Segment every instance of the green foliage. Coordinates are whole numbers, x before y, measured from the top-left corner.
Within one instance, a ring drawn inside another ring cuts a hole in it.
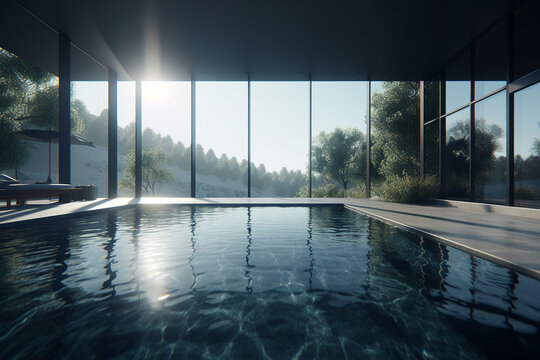
[[[372,174],[376,181],[378,177],[384,179],[399,174],[405,173],[411,176],[419,174],[419,82],[383,82],[383,93],[375,92],[372,97],[372,127],[373,131],[371,152]]]
[[[284,167],[278,172],[274,171],[268,172],[262,163],[258,167],[252,163],[251,170],[252,186],[254,190],[271,191],[277,195],[291,197],[297,194],[301,186],[307,183],[308,176],[300,171],[288,170]],[[205,150],[201,145],[197,143],[197,172],[202,175],[209,176],[214,176],[221,180],[241,181],[247,185],[247,171],[248,163],[244,158],[240,163],[236,157],[229,157],[223,154],[218,158],[213,149]],[[163,136],[149,128],[144,128],[142,141],[147,151],[163,151],[166,155],[165,164],[178,167],[189,171],[191,162],[191,146],[186,147],[181,141],[175,143],[170,136]],[[119,153],[126,156],[134,147],[134,123],[130,123],[126,127],[118,129],[118,145]],[[127,184],[125,188],[134,188]]]
[[[515,199],[520,200],[539,200],[540,198],[539,194],[537,193],[534,185],[520,185],[515,187],[515,194],[514,192]]]
[[[29,153],[29,146],[27,142],[17,139],[15,133],[23,129],[23,122],[18,120],[28,115],[31,111],[30,103],[46,84],[51,79],[51,75],[12,54],[5,50],[0,48],[0,149],[1,153],[0,162],[0,169],[6,169],[17,168],[23,165]]]
[[[418,177],[404,173],[401,175],[389,175],[384,182],[381,182],[377,189],[377,191],[384,200],[405,203],[420,203],[435,197],[438,193],[439,188],[437,178],[434,176],[425,176],[423,180],[419,180]]]
[[[18,168],[24,164],[32,147],[28,142],[17,138],[15,133],[26,128],[34,128],[52,130],[58,130],[58,87],[56,77],[7,51],[0,48],[0,150],[2,154],[0,162],[0,169],[7,169]],[[72,107],[72,132],[79,135],[85,126],[76,109]]]
[[[29,148],[26,143],[17,139],[14,135],[17,130],[12,122],[6,121],[0,118],[0,169],[11,169],[13,168],[17,169],[23,165],[28,156]]]
[[[420,170],[419,153],[419,117],[420,113],[419,102],[419,82],[383,82],[383,92],[372,94],[372,123],[373,133],[371,165],[373,169],[372,183],[373,193],[377,194],[386,200],[400,202],[421,202],[435,196],[438,192],[438,183],[436,175],[425,176],[423,180],[419,179]],[[435,113],[436,99],[431,98],[426,104],[430,113]],[[429,145],[437,144],[437,136],[433,136]],[[435,92],[428,91],[428,95]]]
[[[146,151],[142,153],[142,186],[146,193],[154,195],[159,193],[163,185],[174,182],[173,174],[168,170],[162,168],[161,166],[166,158],[165,152],[158,150],[147,152]],[[135,176],[136,172],[135,161],[135,154],[132,152],[126,156],[124,167],[123,175],[119,182],[122,189],[127,189],[133,191],[135,188]]]
[[[97,146],[107,147],[108,143],[107,133],[108,125],[108,110],[104,109],[100,114],[96,116],[90,113],[84,103],[80,99],[75,99],[73,108],[76,110],[84,126],[81,135],[84,138],[93,142]]]
[[[322,176],[330,183],[339,183],[346,191],[349,184],[355,180],[364,178],[366,173],[365,161],[366,155],[366,143],[364,135],[358,129],[342,129],[338,127],[329,133],[321,132],[315,139],[312,152],[313,156],[312,166],[314,171]]]
[[[345,189],[340,188],[334,184],[326,184],[319,187],[312,187],[312,197],[319,198],[366,198],[366,192],[365,185],[358,185],[353,188]],[[300,189],[296,196],[297,197],[309,197],[309,185],[303,185]]]
[[[468,194],[469,190],[469,141],[470,123],[469,119],[464,119],[454,124],[447,132],[448,136],[446,148],[446,165],[447,169],[446,173],[445,192],[446,195],[459,197]],[[500,159],[497,159],[495,152],[499,149],[503,134],[503,130],[498,126],[493,124],[488,127],[488,122],[484,119],[477,119],[475,125],[475,174],[477,183],[482,184],[486,182],[491,178],[499,178],[500,181],[504,181],[504,175],[505,167],[500,167]]]

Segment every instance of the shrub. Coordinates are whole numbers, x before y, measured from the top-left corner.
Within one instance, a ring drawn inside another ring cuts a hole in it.
[[[539,194],[535,191],[535,187],[532,185],[520,185],[515,187],[515,199],[526,200],[535,200],[539,199]]]
[[[407,174],[400,175],[392,175],[387,178],[385,182],[381,183],[377,190],[379,194],[384,200],[405,203],[419,203],[435,197],[438,193],[438,184],[436,176],[426,176],[421,180],[415,176],[411,176]]]
[[[338,187],[334,184],[326,184],[319,187],[312,187],[312,197],[321,198],[333,197],[336,198],[343,198],[347,197],[354,198],[364,198],[366,193],[365,186],[364,184],[358,185],[354,188],[345,190]],[[309,197],[309,185],[304,185],[296,195],[298,197]]]

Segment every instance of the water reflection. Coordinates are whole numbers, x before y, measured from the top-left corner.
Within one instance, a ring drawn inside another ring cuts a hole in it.
[[[252,279],[250,272],[250,268],[251,268],[255,267],[249,263],[249,257],[251,252],[252,240],[251,216],[251,208],[248,207],[247,212],[247,221],[246,225],[247,231],[247,237],[246,260],[246,265],[245,276],[247,280],[246,291],[249,293],[253,292],[252,291],[251,285]]]
[[[308,210],[308,216],[307,233],[308,231],[307,244],[310,261],[309,267],[305,270],[309,273],[309,289],[312,290],[313,276],[313,268],[314,270],[315,259],[313,253],[313,249],[311,245],[311,241],[313,240],[312,218],[312,214],[313,208],[310,207]]]
[[[421,333],[420,339],[460,344],[466,349],[471,338],[487,356],[505,350],[480,334],[487,333],[496,339],[501,338],[528,353],[538,353],[540,312],[536,296],[540,291],[539,282],[460,251],[391,227],[342,208],[321,207],[303,208],[222,208],[171,207],[167,208],[137,208],[65,221],[60,225],[14,229],[0,235],[0,267],[3,275],[0,281],[0,336],[10,339],[18,336],[32,344],[30,327],[39,329],[44,320],[38,312],[15,330],[11,330],[23,315],[43,306],[40,302],[45,299],[64,315],[66,304],[70,306],[70,316],[56,315],[57,337],[72,329],[91,328],[101,335],[102,331],[124,334],[127,330],[123,326],[131,326],[134,338],[152,348],[153,335],[170,345],[183,340],[199,352],[209,338],[223,338],[226,343],[235,337],[257,334],[256,348],[288,347],[271,340],[276,329],[293,329],[298,339],[294,346],[308,346],[313,335],[329,346],[342,346],[333,336],[338,333],[349,347],[352,339],[373,336],[374,341],[394,341],[398,333]],[[219,354],[228,354],[225,345],[211,348]],[[146,331],[161,333],[168,329],[166,339]],[[370,323],[369,330],[352,324]],[[491,343],[493,350],[484,349]]]
[[[106,252],[106,256],[105,258],[107,262],[105,269],[106,269],[105,273],[109,276],[107,280],[103,283],[102,288],[112,288],[112,296],[116,295],[115,287],[113,283],[116,277],[116,271],[113,270],[113,263],[115,256],[114,252],[114,248],[116,240],[117,222],[117,218],[116,213],[112,212],[107,213],[107,231],[109,240],[105,244],[104,248]]]

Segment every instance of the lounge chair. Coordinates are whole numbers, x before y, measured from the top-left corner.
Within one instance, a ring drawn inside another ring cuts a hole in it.
[[[23,184],[19,183],[14,179],[2,174],[0,177],[0,200],[6,200],[6,207],[11,207],[11,201],[15,200],[17,205],[24,205],[27,199],[59,198],[59,202],[69,202],[73,200],[94,200],[96,197],[96,186],[81,186],[73,187],[68,184]]]

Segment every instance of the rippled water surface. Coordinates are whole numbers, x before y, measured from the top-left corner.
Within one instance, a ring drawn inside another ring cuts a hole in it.
[[[158,358],[338,359],[375,358],[385,359],[490,358],[540,358],[540,282],[457,250],[415,236],[339,207],[165,207],[150,206],[0,229],[0,358],[126,358]]]

